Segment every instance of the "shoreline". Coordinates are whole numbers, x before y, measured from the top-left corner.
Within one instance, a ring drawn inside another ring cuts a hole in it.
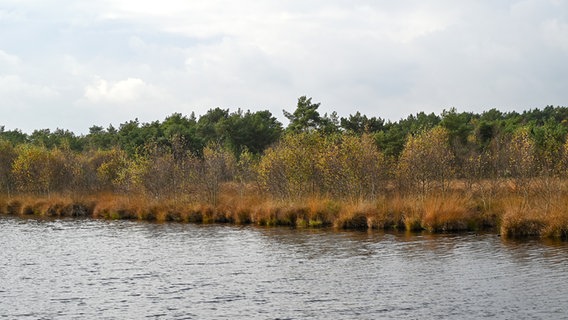
[[[339,201],[322,198],[308,198],[301,201],[278,201],[257,198],[229,199],[215,206],[202,203],[167,200],[158,201],[139,196],[111,195],[107,194],[76,197],[62,196],[41,197],[35,196],[24,196],[0,197],[0,215],[10,216],[56,218],[81,217],[98,219],[211,224],[255,225],[269,227],[284,226],[296,228],[322,228],[326,227],[348,230],[373,230],[442,233],[477,232],[491,232],[507,238],[538,238],[568,241],[568,211],[544,212],[520,206],[518,197],[509,197],[495,201],[493,210],[481,209],[477,200],[455,193],[447,195],[439,195],[423,198],[398,196],[367,201]]]

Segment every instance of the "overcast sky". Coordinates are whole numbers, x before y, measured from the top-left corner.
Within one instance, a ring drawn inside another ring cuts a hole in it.
[[[439,113],[454,106],[460,111],[480,112],[494,107],[505,111],[541,108],[547,105],[568,105],[568,1],[550,0],[393,1],[389,0],[209,0],[205,1],[175,0],[148,1],[144,0],[90,1],[50,0],[0,0],[0,125],[29,132],[44,128],[62,128],[85,134],[92,125],[116,125],[137,118],[142,122],[161,120],[175,112],[200,115],[214,107],[255,111],[268,109],[284,123],[282,109],[294,111],[298,96],[306,95],[321,103],[320,113],[335,111],[342,117],[359,112],[396,121],[410,114],[422,111]]]

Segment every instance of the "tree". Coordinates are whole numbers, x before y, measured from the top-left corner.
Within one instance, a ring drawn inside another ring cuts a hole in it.
[[[126,153],[126,152],[119,148],[114,148],[107,151],[100,151],[96,153],[92,160],[93,164],[96,168],[98,184],[101,186],[101,190],[118,191],[129,191],[130,181],[127,173],[130,162]]]
[[[198,182],[198,185],[202,190],[208,203],[213,205],[217,205],[219,201],[219,196],[221,184],[232,179],[235,163],[234,155],[217,143],[211,143],[203,149],[203,158],[198,165],[198,169],[195,173],[194,180]]]
[[[225,143],[233,152],[237,159],[245,149],[256,155],[260,154],[269,146],[276,142],[282,134],[282,124],[268,111],[259,111],[253,113],[249,111],[243,113],[240,109],[236,112],[230,114],[228,118],[219,124],[219,128],[225,138]]]
[[[83,148],[83,140],[72,132],[58,128],[53,133],[48,129],[35,130],[29,137],[30,142],[36,145],[45,147],[51,149],[58,147],[66,146],[70,148],[75,151],[81,151]]]
[[[262,157],[258,166],[258,175],[262,184],[269,193],[276,197],[292,199],[300,199],[310,195],[314,195],[321,191],[322,181],[322,174],[318,166],[318,161],[322,154],[322,149],[326,143],[324,138],[319,132],[303,132],[299,133],[291,133],[285,134],[281,140],[274,146],[267,149]]]
[[[318,159],[318,169],[322,174],[324,185],[322,189],[334,197],[338,197],[352,199],[370,199],[375,197],[380,189],[386,177],[386,162],[384,156],[377,148],[371,136],[365,133],[362,137],[347,134],[332,136],[326,136],[321,147],[321,155]]]
[[[391,158],[398,158],[402,151],[406,140],[407,134],[403,127],[389,122],[386,125],[384,130],[377,132],[374,137],[379,148],[383,151],[385,155]]]
[[[557,122],[552,118],[548,118],[542,126],[534,126],[531,130],[534,141],[537,160],[539,167],[538,169],[541,174],[550,177],[558,175],[561,169],[560,162],[558,161],[562,156],[562,150],[564,142],[566,138],[567,128]]]
[[[137,118],[136,119],[120,124],[119,129],[117,133],[118,142],[120,147],[129,154],[131,155],[135,153],[138,147],[142,146],[145,142],[141,134],[140,124]]]
[[[364,133],[373,133],[378,132],[384,129],[384,120],[380,118],[373,117],[368,119],[366,115],[361,115],[358,110],[355,115],[351,115],[347,118],[341,118],[340,122],[342,127],[345,131],[355,133],[353,134],[361,135]]]
[[[197,133],[197,122],[193,113],[189,118],[181,115],[180,113],[175,113],[165,119],[160,126],[165,140],[165,144],[171,148],[175,159],[179,159],[179,158],[190,152],[194,155],[200,155],[202,152],[203,144]]]
[[[530,129],[527,127],[521,127],[514,133],[510,142],[507,146],[506,150],[508,157],[508,173],[515,183],[517,190],[521,191],[526,199],[528,198],[530,188],[531,188],[530,179],[535,176],[536,171],[535,144],[530,135]]]
[[[0,138],[0,192],[7,194],[9,198],[15,189],[14,180],[12,173],[12,165],[17,156],[16,151],[13,146],[10,142]]]
[[[6,131],[4,126],[0,126],[0,139],[2,139],[9,142],[13,145],[23,144],[24,143],[28,142],[28,135],[16,129],[17,130]]]
[[[451,108],[449,111],[445,110],[442,112],[442,116],[440,124],[443,127],[448,131],[450,142],[454,146],[458,144],[465,145],[467,142],[468,137],[473,131],[473,126],[471,125],[471,121],[473,114],[464,112],[458,113],[455,108]]]
[[[389,122],[384,125],[384,129],[375,134],[375,138],[380,149],[389,157],[394,158],[398,158],[402,151],[406,142],[408,135],[415,135],[433,128],[439,124],[440,118],[433,113],[428,114],[421,112],[414,115],[409,115],[406,119],[402,119],[398,122]]]
[[[201,141],[202,148],[203,147],[211,143],[216,143],[223,144],[226,137],[222,129],[223,123],[229,116],[229,110],[227,109],[215,108],[208,110],[208,112],[200,117],[197,123],[197,135]]]
[[[89,133],[84,137],[86,147],[91,150],[107,150],[117,145],[117,136],[114,128],[111,126],[106,130],[101,126],[96,126],[96,125],[89,128]]]
[[[235,165],[235,180],[240,184],[239,189],[239,194],[242,198],[248,184],[252,182],[258,181],[255,169],[258,162],[259,158],[247,150],[245,148],[239,156],[237,161]]]
[[[159,121],[155,121],[150,123],[145,123],[141,125],[137,119],[121,124],[117,133],[117,137],[119,145],[130,157],[137,153],[147,143],[152,142],[156,142],[163,138],[163,133]]]
[[[335,134],[340,132],[340,121],[336,111],[333,111],[329,116],[327,113],[321,118],[320,125],[318,129],[318,130],[324,134],[329,135]]]
[[[321,127],[322,122],[322,118],[317,110],[321,103],[312,103],[312,98],[308,98],[305,96],[301,96],[298,100],[296,109],[295,109],[294,113],[290,113],[285,110],[283,110],[284,115],[290,122],[286,130],[290,132],[294,132],[296,133],[301,132],[312,131],[317,129]]]
[[[182,190],[181,183],[184,179],[180,168],[177,164],[172,153],[166,151],[160,148],[158,144],[154,143],[145,145],[144,154],[137,155],[140,172],[140,181],[146,193],[156,199],[162,199],[171,196],[177,200],[178,190]]]
[[[15,178],[20,191],[26,193],[31,193],[50,196],[52,191],[58,187],[62,181],[59,177],[65,173],[64,163],[59,155],[60,151],[58,150],[51,152],[46,147],[25,144],[27,145],[20,145],[17,150],[17,156],[13,163],[12,172]]]
[[[442,191],[446,190],[448,183],[454,172],[453,165],[454,157],[449,144],[449,134],[447,130],[439,126],[415,136],[410,135],[407,140],[399,161],[398,170],[399,179],[412,189],[419,191],[422,195],[426,195],[436,184],[440,187]]]

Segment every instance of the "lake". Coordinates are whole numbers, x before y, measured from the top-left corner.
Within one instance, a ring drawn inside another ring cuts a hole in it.
[[[43,220],[0,217],[0,319],[395,319],[564,319],[568,317],[568,247],[567,243],[536,240],[515,241],[503,239],[494,234],[473,234],[443,235],[277,228],[182,224],[157,224],[127,221],[80,220]]]

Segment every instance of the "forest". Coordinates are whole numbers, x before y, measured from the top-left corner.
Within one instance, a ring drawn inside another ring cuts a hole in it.
[[[112,127],[91,126],[88,134],[77,135],[67,130],[36,130],[30,134],[0,126],[0,214],[49,217],[84,216],[97,218],[187,222],[253,224],[265,226],[320,227],[330,226],[348,229],[385,229],[438,232],[493,230],[506,237],[544,237],[568,240],[568,108],[551,106],[521,112],[504,112],[492,109],[479,114],[452,109],[436,114],[417,113],[395,122],[356,113],[340,118],[337,113],[319,114],[320,104],[303,95],[293,112],[283,111],[290,123],[285,127],[268,111],[249,111],[214,108],[198,118],[175,113],[160,121],[141,123],[136,119]]]

